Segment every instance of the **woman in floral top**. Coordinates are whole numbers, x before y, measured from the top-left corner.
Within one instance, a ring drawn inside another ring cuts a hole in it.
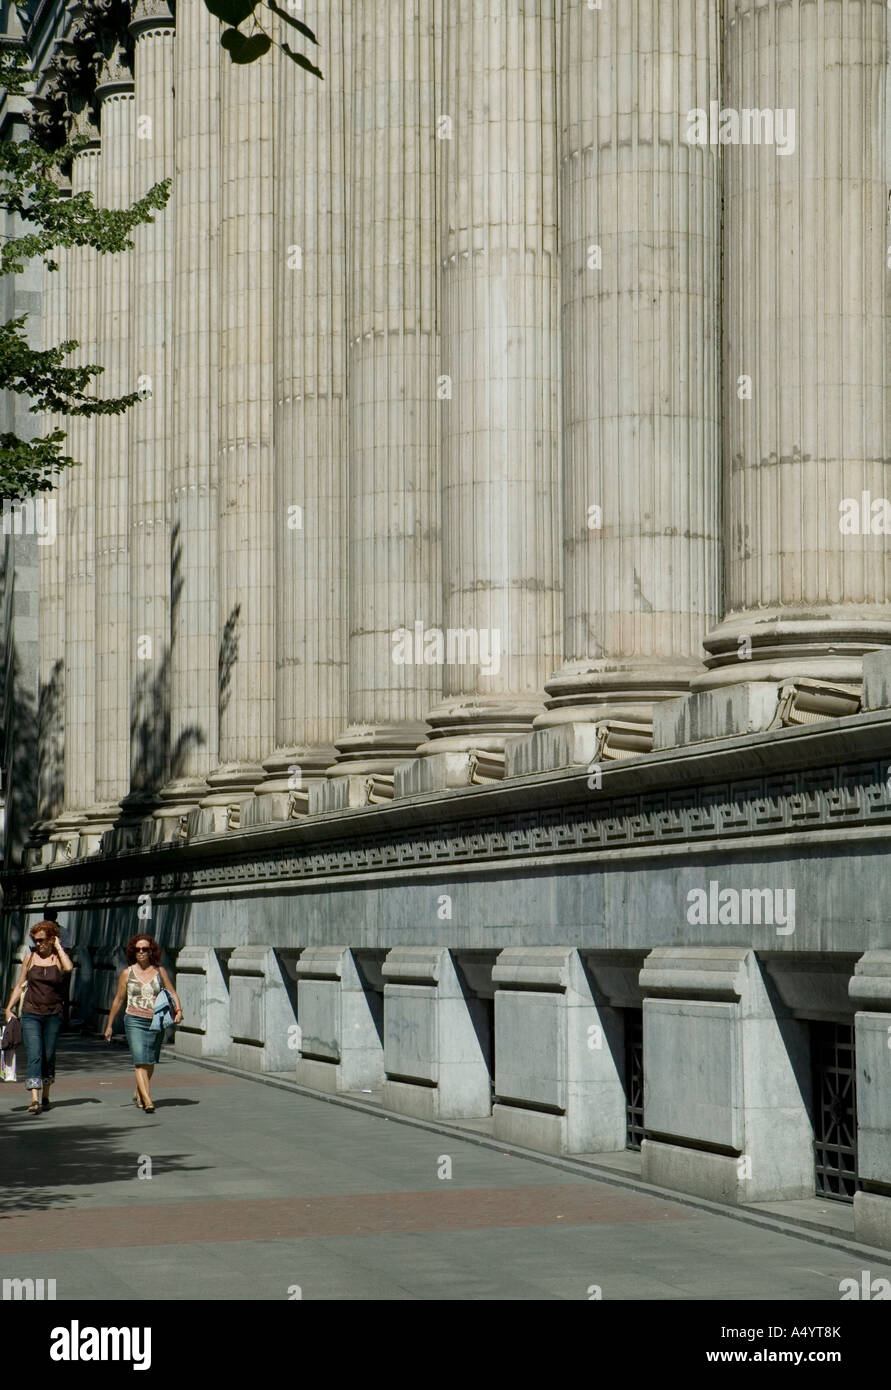
[[[159,1060],[164,1030],[151,1028],[155,1001],[163,987],[176,1006],[174,1024],[182,1021],[181,1005],[167,972],[160,964],[160,945],[151,936],[139,935],[130,939],[126,948],[126,957],[130,965],[120,974],[117,990],[108,1015],[105,1037],[110,1043],[114,1020],[126,1000],[124,1027],[134,1064],[137,1089],[133,1098],[135,1104],[148,1115],[154,1112],[149,1085],[155,1066]]]

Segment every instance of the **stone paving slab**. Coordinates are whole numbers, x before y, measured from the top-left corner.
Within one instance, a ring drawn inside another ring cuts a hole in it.
[[[58,1103],[47,1115],[27,1116],[23,1087],[0,1085],[0,1277],[56,1279],[57,1299],[185,1299],[487,1300],[588,1299],[595,1287],[604,1300],[839,1300],[839,1280],[861,1274],[863,1256],[594,1179],[461,1139],[169,1058],[158,1067],[155,1116],[143,1116],[128,1100],[132,1074],[121,1054],[83,1041],[60,1053]],[[891,1262],[878,1255],[867,1262],[873,1277],[891,1277]],[[151,1159],[151,1178],[137,1174]]]

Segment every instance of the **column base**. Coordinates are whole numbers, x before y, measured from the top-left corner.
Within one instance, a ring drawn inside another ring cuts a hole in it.
[[[528,734],[537,715],[541,714],[544,704],[543,694],[507,694],[488,696],[461,696],[441,703],[425,716],[432,732],[417,750],[418,756],[480,751],[503,752],[507,740]]]
[[[203,777],[195,776],[177,779],[167,784],[159,793],[160,803],[152,814],[155,823],[152,842],[157,843],[187,838],[187,817],[197,809],[210,790],[208,784]]]
[[[349,726],[335,742],[338,760],[326,769],[328,778],[371,776],[380,775],[392,778],[395,768],[416,755],[417,749],[429,734],[428,726],[420,721],[394,724],[359,724]]]
[[[209,792],[198,805],[200,813],[195,830],[206,833],[218,833],[241,828],[244,805],[253,799],[256,787],[263,779],[264,769],[260,763],[236,761],[222,765],[206,777]]]
[[[688,693],[691,682],[702,669],[698,662],[674,664],[615,660],[582,660],[568,663],[552,675],[546,684],[547,695],[546,708],[534,721],[534,729],[555,727],[565,723],[618,719],[638,723],[651,723],[654,704],[667,699],[673,699]]]
[[[146,846],[153,843],[156,827],[154,814],[160,803],[159,793],[152,791],[135,791],[122,798],[120,819],[114,829],[113,845],[117,848],[126,848],[137,845]]]
[[[309,786],[326,781],[326,769],[338,755],[334,745],[297,745],[277,749],[262,762],[268,776],[255,789],[255,798],[244,807],[243,824],[262,824],[287,821],[309,813]]]
[[[83,812],[64,812],[55,819],[54,828],[50,837],[50,842],[53,847],[53,854],[50,862],[64,861],[77,857],[79,838],[85,822]]]
[[[89,849],[80,844],[87,825],[87,811],[67,811],[49,821],[39,822],[31,827],[29,841],[24,848],[29,868],[70,860],[92,852],[98,847],[98,839],[94,837],[95,841]]]
[[[119,802],[99,802],[88,808],[85,814],[85,824],[81,833],[79,843],[79,853],[88,855],[96,853],[101,849],[126,848],[128,836],[124,836],[124,843],[112,845],[104,838],[117,829],[123,812]]]
[[[29,828],[29,834],[22,853],[22,863],[29,868],[35,868],[52,861],[52,852],[50,842],[53,824],[51,820],[34,822]]]
[[[864,617],[861,609],[848,614],[834,605],[823,613],[815,611],[799,614],[789,608],[752,610],[731,615],[708,635],[704,642],[706,671],[696,674],[690,686],[693,693],[748,681],[786,681],[801,677],[841,684],[862,684],[862,659],[865,654],[891,645],[891,615],[882,610],[875,617]]]

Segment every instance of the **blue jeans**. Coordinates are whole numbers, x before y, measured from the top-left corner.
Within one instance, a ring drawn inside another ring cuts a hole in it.
[[[27,1054],[26,1087],[32,1089],[51,1084],[55,1078],[55,1056],[56,1042],[62,1023],[62,1015],[39,1015],[23,1012],[21,1016],[22,1032]]]

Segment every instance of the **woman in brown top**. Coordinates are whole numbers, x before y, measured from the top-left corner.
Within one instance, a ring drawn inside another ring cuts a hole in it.
[[[6,1007],[5,1015],[7,1022],[27,985],[21,1019],[23,1036],[27,1053],[26,1087],[30,1088],[32,1101],[28,1112],[33,1114],[50,1109],[49,1092],[55,1077],[55,1057],[56,1041],[62,1022],[67,986],[67,975],[73,970],[73,964],[62,946],[58,928],[53,922],[46,920],[39,923],[32,929],[31,940],[35,950],[29,951],[23,961],[19,977]],[[42,1102],[38,1099],[42,1081],[43,1091]]]

